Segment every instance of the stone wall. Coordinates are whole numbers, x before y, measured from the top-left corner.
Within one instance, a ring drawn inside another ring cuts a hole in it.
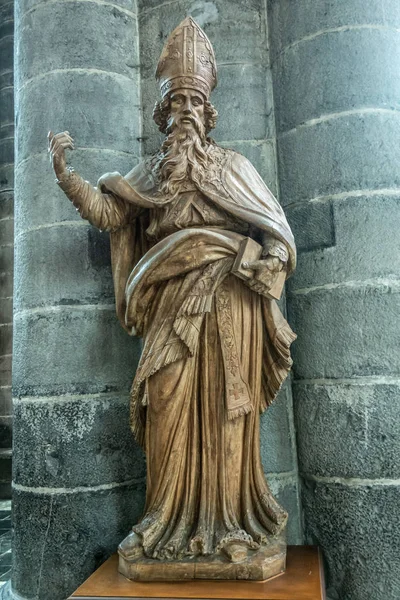
[[[323,2],[308,0],[269,0],[269,10],[281,196],[300,250],[298,269],[289,286],[288,307],[290,320],[299,336],[294,350],[294,399],[306,542],[321,545],[326,561],[328,595],[331,600],[394,600],[400,597],[399,503],[400,497],[399,359],[400,185],[399,105],[400,79],[400,4],[393,0],[339,0]]]
[[[11,414],[12,410],[11,393],[12,340],[13,270],[14,222],[13,218],[14,206],[14,179],[13,175],[14,159],[14,109],[13,86],[13,53],[14,29],[13,0],[0,0],[0,7],[0,498],[11,498]]]
[[[15,174],[16,178],[14,361],[13,377],[15,442],[13,511],[15,523],[13,589],[24,598],[63,599],[111,553],[141,514],[145,471],[143,457],[135,446],[128,426],[128,393],[140,350],[138,341],[129,338],[118,323],[115,312],[107,237],[81,219],[56,184],[47,153],[47,132],[69,130],[75,139],[77,149],[70,161],[83,176],[94,183],[101,174],[109,170],[129,171],[140,155],[140,95],[137,16],[134,2],[129,0],[110,2],[17,0],[16,5],[15,83],[17,132]]]

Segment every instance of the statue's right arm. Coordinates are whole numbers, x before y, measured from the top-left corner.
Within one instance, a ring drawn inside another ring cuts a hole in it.
[[[132,221],[142,209],[114,195],[103,193],[81,177],[73,170],[66,167],[65,149],[74,150],[73,140],[67,131],[55,135],[50,131],[48,136],[50,159],[57,178],[56,182],[76,208],[82,217],[101,230],[114,231]]]

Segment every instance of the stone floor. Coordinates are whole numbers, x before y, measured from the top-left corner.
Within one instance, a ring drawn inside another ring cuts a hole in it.
[[[0,588],[10,579],[11,575],[11,501],[7,500],[0,500]]]

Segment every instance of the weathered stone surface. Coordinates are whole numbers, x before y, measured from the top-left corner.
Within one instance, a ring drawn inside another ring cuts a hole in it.
[[[14,163],[13,152],[12,155],[7,158],[7,162],[5,163],[0,161],[0,191],[8,191],[13,189],[14,183]],[[1,143],[0,145],[0,153],[1,151]]]
[[[57,307],[51,310],[42,310],[17,314],[14,323],[14,365],[13,378],[14,396],[33,395],[57,395],[67,393],[79,393],[88,394],[106,391],[128,390],[134,375],[140,349],[139,339],[131,339],[118,322],[113,304],[108,307]]]
[[[139,16],[142,72],[144,76],[154,76],[155,68],[167,37],[185,16],[191,15],[203,29],[212,42],[218,64],[228,63],[253,62],[265,64],[268,55],[267,50],[265,23],[265,10],[262,0],[255,0],[249,3],[244,3],[239,0],[231,0],[227,2],[223,0],[206,1],[192,0],[180,0],[172,5],[151,0],[142,2]]]
[[[13,294],[13,274],[10,270],[5,272],[0,272],[0,285],[1,293],[2,297],[11,297]]]
[[[12,350],[12,323],[1,323],[0,328],[0,356],[11,354]]]
[[[296,246],[298,251],[306,251],[329,247],[335,245],[335,228],[333,208],[331,202],[312,202],[306,203],[296,204],[292,206],[288,206],[285,211],[290,225],[296,241]]]
[[[302,491],[302,501],[305,514],[305,543],[320,545],[323,549],[326,567],[325,572],[327,580],[327,594],[329,598],[344,600],[398,600],[400,593],[400,552],[398,543],[400,488],[396,486],[351,487],[340,485],[306,482]]]
[[[318,290],[305,294],[292,295],[288,299],[288,311],[291,324],[299,336],[293,347],[294,367],[295,376],[300,379],[325,378],[342,378],[358,376],[383,375],[398,375],[400,368],[400,357],[398,351],[398,341],[400,333],[400,322],[398,318],[400,307],[400,289],[398,285],[383,284],[361,287],[341,287],[328,290]],[[377,340],[383,340],[377,352]]]
[[[274,132],[272,97],[272,90],[266,87],[266,70],[263,66],[240,64],[236,65],[224,65],[219,68],[219,84],[214,93],[212,100],[220,114],[214,136],[217,141],[244,140],[260,140],[271,138]],[[245,105],[246,110],[242,110]]]
[[[14,125],[14,91],[13,87],[7,87],[0,90],[0,104],[1,108],[0,119],[1,130],[0,134],[1,138],[8,137],[13,133]]]
[[[16,168],[17,180],[17,191],[19,200],[15,207],[15,224],[16,234],[43,225],[64,221],[82,221],[75,209],[55,183],[55,178],[48,160],[48,154],[46,149],[41,154],[30,157]],[[137,159],[132,153],[125,153],[99,148],[86,148],[81,150],[78,146],[67,158],[81,176],[96,185],[98,178],[106,172],[118,171],[126,175],[137,163]],[[46,135],[43,142],[44,146],[46,142]],[[75,134],[71,127],[71,135]],[[79,132],[76,133],[79,139]]]
[[[132,526],[140,517],[143,505],[144,487],[142,481],[132,485],[97,491],[45,494],[15,490],[13,498],[13,512],[15,522],[25,524],[15,530],[13,550],[14,564],[12,584],[19,594],[29,599],[40,598],[44,600],[62,600],[68,596],[110,555],[116,550],[118,544],[127,534]]]
[[[0,191],[0,219],[8,217],[12,217],[14,213],[14,199],[13,190],[7,191]]]
[[[265,472],[287,472],[295,469],[296,461],[294,450],[295,445],[293,424],[291,423],[292,411],[293,413],[290,384],[286,384],[272,406],[268,408],[261,417],[260,435],[261,441],[261,456]]]
[[[18,94],[18,102],[17,117],[19,121],[16,139],[18,158],[18,163],[33,154],[47,149],[47,134],[49,130],[58,131],[68,130],[73,136],[77,147],[96,147],[127,152],[139,155],[139,127],[132,116],[139,108],[139,83],[122,76],[110,73],[54,72],[40,79],[36,79],[22,89]],[[43,111],[43,99],[50,94],[52,89],[57,89],[57,93]]]
[[[353,28],[355,27],[382,26],[389,29],[400,27],[400,7],[397,0],[387,0],[383,3],[379,0],[370,0],[366,3],[362,0],[330,0],[316,4],[313,0],[268,0],[268,16],[272,40],[271,52],[274,57],[287,46],[304,39],[308,36],[321,35],[327,30],[345,27]],[[359,65],[358,58],[355,64]]]
[[[17,484],[34,487],[61,487],[94,486],[145,478],[145,463],[143,453],[135,442],[129,427],[129,395],[112,395],[102,394],[94,397],[70,396],[53,399],[21,400],[14,403],[14,420],[16,424],[16,433],[14,439],[14,480]],[[33,457],[31,448],[36,448]]]
[[[4,138],[0,140],[0,166],[6,165],[13,162],[14,152],[14,144],[12,138]]]
[[[12,400],[11,385],[5,385],[0,387],[0,410],[2,415],[11,415],[12,407]]]
[[[295,390],[296,400],[295,408],[296,428],[300,433],[298,437],[298,452],[301,472],[320,476],[333,476],[349,478],[398,478],[400,473],[400,433],[398,409],[400,394],[400,384],[382,383],[378,384],[358,383],[356,379],[353,383],[343,384],[306,384],[298,383]]]
[[[10,69],[12,72],[13,58],[13,36],[9,35],[0,38],[0,51],[1,61],[0,65],[1,70],[6,70]],[[12,29],[12,23],[13,22],[9,23]]]
[[[335,232],[335,247],[300,255],[295,275],[288,282],[289,291],[312,286],[351,281],[363,281],[367,279],[383,279],[397,278],[400,271],[400,238],[398,234],[400,219],[400,193],[391,195],[378,193],[370,196],[349,196],[342,199],[333,199],[331,203],[333,212],[332,216]],[[320,215],[319,203],[306,203],[303,207],[299,205],[286,211],[294,232],[297,245],[302,248],[305,243],[312,245],[314,240],[321,239],[326,223],[326,234],[328,230],[328,224],[323,218],[325,214]],[[307,214],[311,215],[306,219]]]
[[[287,543],[296,545],[303,543],[302,536],[302,525],[299,502],[299,492],[297,474],[292,474],[288,475],[284,474],[279,476],[267,474],[267,481],[274,495],[278,501],[285,509],[289,515],[287,527]]]
[[[327,114],[367,107],[399,109],[400,85],[396,67],[400,60],[400,33],[393,30],[379,30],[361,29],[335,32],[318,37],[297,46],[281,55],[277,60],[275,67],[277,74],[274,89],[274,94],[277,107],[275,112],[278,132],[289,130],[308,120]],[[358,62],[359,55],[363,59]],[[308,92],[313,88],[313,94]],[[347,85],[351,79],[351,86]]]
[[[97,4],[94,12],[94,3],[77,1],[73,2],[60,2],[55,4],[41,3],[21,19],[16,30],[16,50],[20,55],[17,81],[22,82],[55,69],[96,69],[118,73],[136,81],[139,67],[138,48],[136,29],[136,18],[119,9],[113,4]],[[51,44],[55,29],[47,25],[51,21],[64,24],[57,28],[57,44]],[[42,44],[37,44],[37,31],[41,32]],[[52,52],[46,50],[51,46]],[[110,105],[109,112],[114,109]],[[122,54],[125,60],[120,60]]]
[[[42,4],[47,4],[47,0],[20,0],[19,3],[20,11],[17,15],[18,19],[22,19],[23,15],[29,11],[34,11],[41,7]],[[109,3],[116,7],[120,7],[136,15],[136,0],[113,0]],[[97,9],[99,4],[94,2],[92,3],[97,5],[93,8]],[[50,38],[49,43],[52,47],[54,45]]]
[[[7,244],[12,244],[13,242],[14,233],[13,218],[7,218],[0,221],[0,246]]]
[[[14,301],[16,310],[50,304],[54,305],[112,303],[114,299],[114,292],[111,272],[109,239],[107,233],[102,233],[83,221],[74,224],[54,226],[25,233],[19,238],[16,253],[16,261],[15,286],[16,292]],[[32,283],[25,289],[22,283],[28,280]]]
[[[12,322],[13,316],[13,305],[12,298],[4,298],[0,297],[0,322]],[[2,289],[2,294],[4,293]]]
[[[269,189],[270,189],[275,196],[278,192],[277,187],[276,156],[275,139],[258,141],[235,141],[232,143],[219,142],[222,147],[228,147],[244,155],[253,165],[259,173]]]
[[[299,128],[296,132],[278,137],[278,158],[279,162],[281,201],[283,205],[320,196],[355,190],[400,187],[400,173],[398,167],[400,160],[400,147],[396,141],[400,135],[400,113],[381,113],[377,112],[344,116],[319,123],[313,126]]]

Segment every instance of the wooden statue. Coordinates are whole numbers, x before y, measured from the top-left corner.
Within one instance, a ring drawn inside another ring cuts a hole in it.
[[[155,104],[154,120],[166,138],[159,151],[123,177],[117,171],[101,177],[96,188],[85,181],[71,168],[66,168],[65,149],[74,149],[70,133],[49,134],[49,149],[58,184],[83,217],[99,229],[110,231],[116,310],[122,325],[131,335],[143,336],[143,352],[131,389],[131,427],[136,440],[144,447],[147,457],[147,494],[144,515],[119,546],[120,571],[129,578],[147,580],[190,579],[264,579],[284,570],[286,547],[283,534],[288,515],[276,501],[266,482],[260,458],[259,416],[273,401],[291,366],[290,343],[296,338],[276,304],[285,280],[295,268],[296,252],[293,237],[281,207],[248,160],[236,152],[219,147],[207,134],[216,126],[217,112],[208,99],[216,83],[216,63],[210,40],[192,18],[187,18],[173,31],[161,55],[156,74],[163,99]]]

